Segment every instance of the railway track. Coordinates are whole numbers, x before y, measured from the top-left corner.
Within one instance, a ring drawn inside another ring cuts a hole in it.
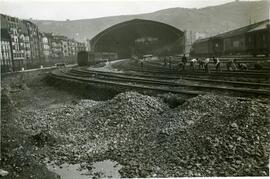
[[[183,90],[179,90],[164,88],[160,87],[148,86],[137,84],[124,83],[111,81],[106,80],[94,79],[93,78],[91,79],[83,77],[75,76],[68,74],[61,73],[63,74],[55,73],[50,73],[49,76],[55,79],[74,82],[86,84],[94,84],[109,85],[110,87],[114,86],[117,87],[121,87],[131,89],[146,90],[157,91],[162,92],[179,94],[190,95],[195,96],[201,94],[206,94],[203,92],[199,91]]]
[[[149,62],[144,62],[147,64],[151,65],[153,67],[157,67],[165,69],[170,70],[169,65],[164,66],[164,62],[158,61],[153,61]],[[250,70],[243,70],[239,72],[243,72],[247,73],[245,72],[256,73],[269,73],[270,71],[270,69],[265,67],[263,69],[259,70],[254,70],[248,69]],[[209,67],[211,71],[215,71],[215,66],[213,62],[210,62],[209,65]],[[231,72],[226,69],[226,64],[222,64],[221,62],[221,67],[223,72]],[[176,62],[172,62],[172,65],[176,66],[179,61],[174,61]],[[189,63],[187,63],[187,68],[191,68],[189,66]],[[201,71],[203,71],[202,69]]]
[[[270,79],[270,74],[268,73],[259,73],[261,74],[256,73],[252,73],[232,72],[212,72],[209,74],[205,72],[179,72],[175,70],[154,70],[148,67],[140,68],[141,67],[123,68],[119,67],[121,68],[117,68],[124,71],[131,71],[144,73],[156,75],[165,75],[163,74],[169,75],[187,77],[187,76],[192,77],[198,77],[217,78],[223,78],[221,79],[228,78],[238,78],[240,82],[241,81],[266,81]]]
[[[136,74],[132,74],[116,73],[100,71],[90,70],[81,70],[73,69],[69,71],[74,74],[86,75],[87,76],[92,75],[107,76],[112,77],[116,77],[119,79],[135,79],[147,81],[154,81],[158,82],[162,81],[161,79],[166,80],[166,81],[163,81],[164,84],[169,85],[167,84],[171,85],[172,83],[173,82],[168,82],[167,80],[183,80],[195,81],[213,84],[224,84],[231,85],[246,86],[254,88],[264,87],[266,88],[270,88],[270,84],[266,83],[259,83],[243,82],[235,81],[217,80],[205,79],[188,77],[184,77],[180,78],[179,76],[160,76],[152,75]],[[178,83],[176,84],[172,86],[176,86],[180,84]],[[155,79],[159,79],[159,80],[153,80]]]
[[[270,72],[268,71],[254,71],[256,70],[248,71],[224,71],[218,72],[212,69],[210,74],[207,73],[203,70],[194,70],[196,71],[188,70],[188,66],[186,71],[179,71],[175,69],[164,68],[164,66],[152,64],[148,62],[145,63],[148,65],[143,65],[147,68],[154,69],[153,71],[169,73],[173,73],[195,75],[203,75],[222,76],[231,76],[250,77],[270,77]],[[137,68],[139,68],[138,65]]]
[[[270,91],[268,90],[257,89],[245,88],[239,88],[224,86],[216,86],[206,85],[190,84],[175,82],[171,82],[162,80],[152,79],[135,76],[127,76],[106,72],[90,71],[90,72],[78,70],[72,70],[65,74],[61,74],[57,77],[68,79],[77,80],[89,83],[97,83],[101,84],[118,86],[131,88],[134,89],[144,89],[167,92],[175,93],[190,94],[203,94],[207,92],[219,91],[226,92],[230,92],[253,95],[270,95]],[[57,76],[55,73],[54,76]]]

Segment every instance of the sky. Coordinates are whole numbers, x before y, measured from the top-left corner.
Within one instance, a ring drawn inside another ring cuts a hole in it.
[[[26,19],[33,18],[31,19],[48,20],[67,20],[86,19],[110,16],[120,15],[137,14],[153,12],[158,10],[176,7],[193,8],[199,8],[227,3],[235,0],[232,0],[167,0],[103,0],[0,0],[0,13]]]

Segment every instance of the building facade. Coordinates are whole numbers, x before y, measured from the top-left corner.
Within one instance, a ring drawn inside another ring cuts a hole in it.
[[[21,20],[19,23],[19,30],[18,28],[19,34],[19,48],[22,54],[21,59],[22,64],[20,64],[19,68],[23,67],[26,68],[30,66],[31,64],[31,55],[30,40],[28,32],[26,25]]]
[[[36,68],[42,65],[52,65],[58,62],[74,63],[76,58],[77,53],[81,50],[85,50],[85,45],[67,37],[62,35],[58,35],[51,33],[46,33],[40,32],[38,26],[32,22],[27,20],[22,20],[18,18],[9,16],[8,15],[0,14],[1,19],[1,50],[0,55],[2,72],[11,71],[18,71],[24,69]]]
[[[15,70],[21,70],[19,69],[23,66],[25,58],[24,50],[24,46],[22,43],[22,39],[20,38],[21,34],[20,20],[18,18],[12,17],[5,15],[1,14],[1,26],[2,24],[4,25],[0,27],[7,30],[10,37],[11,43],[11,49],[13,64],[12,62],[13,66],[12,69]]]
[[[82,51],[86,51],[86,47],[85,43],[78,42],[77,45],[77,52]]]
[[[40,45],[41,53],[41,57],[46,61],[44,62],[49,62],[50,60],[50,54],[51,50],[49,42],[49,38],[44,34],[46,33],[40,33],[40,37],[41,35],[40,39],[41,41]]]
[[[0,56],[1,72],[8,72],[12,71],[13,67],[12,60],[11,45],[10,36],[7,30],[1,28],[1,47]]]
[[[51,56],[53,58],[63,58],[62,46],[61,39],[60,40],[59,36],[55,35],[52,35],[52,39],[51,43],[52,43],[51,49],[52,47]]]
[[[40,43],[40,37],[39,33],[38,26],[30,21],[26,20],[24,20],[22,21],[26,24],[29,36],[30,46],[31,51],[31,55],[30,60],[31,58],[31,64],[34,66],[39,66],[41,63]]]

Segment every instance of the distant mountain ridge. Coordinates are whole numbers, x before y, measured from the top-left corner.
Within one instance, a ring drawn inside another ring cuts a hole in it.
[[[223,32],[235,29],[247,25],[251,22],[252,23],[258,22],[269,18],[269,10],[270,4],[268,0],[262,1],[243,1],[227,3],[222,5],[208,7],[197,9],[180,8],[180,7],[161,10],[156,12],[143,14],[114,16],[91,19],[87,19],[63,21],[41,20],[30,20],[38,25],[41,31],[58,33],[79,41],[85,41],[86,39],[90,39],[100,32],[113,25],[122,22],[136,18],[158,21],[171,25],[182,30],[204,33],[210,36]]]

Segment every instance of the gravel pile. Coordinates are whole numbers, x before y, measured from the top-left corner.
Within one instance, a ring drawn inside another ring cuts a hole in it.
[[[183,105],[169,113],[164,114],[164,119],[160,125],[158,132],[162,134],[165,138],[161,148],[171,148],[167,151],[171,154],[167,156],[167,165],[182,166],[180,167],[185,170],[174,169],[167,176],[178,176],[182,174],[190,176],[262,176],[269,175],[268,165],[269,159],[269,151],[266,150],[269,146],[270,130],[270,110],[269,105],[262,104],[248,99],[209,95],[199,96],[190,100]],[[160,156],[164,152],[160,149]]]
[[[161,100],[144,95],[139,94],[135,92],[128,92],[120,94],[111,100],[103,102],[99,102],[88,100],[81,100],[78,104],[65,106],[53,112],[49,112],[45,110],[41,111],[31,111],[25,112],[21,119],[18,120],[27,132],[33,136],[40,136],[40,132],[44,136],[49,136],[57,139],[57,145],[52,146],[53,155],[60,163],[65,161],[72,162],[79,162],[93,157],[100,158],[107,150],[116,149],[120,146],[130,146],[139,135],[145,136],[149,129],[146,123],[149,123],[148,119],[155,119],[155,117],[169,108]],[[48,142],[49,143],[56,143],[54,142]]]
[[[51,153],[46,155],[60,163],[64,161],[71,163],[100,161],[106,159],[110,159],[118,162],[124,167],[120,170],[122,177],[168,177],[191,176],[250,176],[254,175],[261,176],[269,175],[267,166],[269,157],[269,123],[270,111],[269,104],[263,104],[249,99],[210,95],[199,96],[188,101],[176,108],[171,109],[158,98],[151,97],[134,92],[120,93],[111,100],[100,102],[84,100],[75,105],[70,105],[59,109],[54,112],[42,111],[26,112],[18,122],[32,135],[43,133],[54,138],[58,142],[48,143]]]

